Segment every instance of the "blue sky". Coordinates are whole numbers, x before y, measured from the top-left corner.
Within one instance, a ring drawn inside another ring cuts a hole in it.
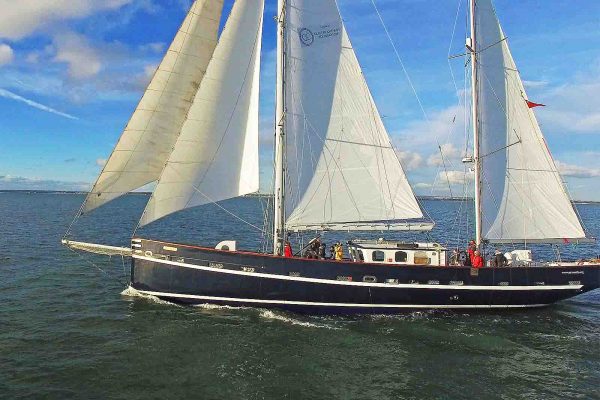
[[[0,115],[0,189],[86,189],[95,180],[103,161],[107,158],[138,101],[150,74],[158,63],[184,16],[189,0],[73,0],[66,2],[47,0],[0,0]],[[447,194],[447,184],[441,184],[437,142],[444,147],[450,172],[459,170],[464,144],[463,108],[459,106],[457,93],[464,85],[462,60],[448,62],[447,55],[464,52],[465,20],[465,0],[380,0],[376,1],[424,107],[426,116],[422,112],[380,23],[370,0],[339,0],[342,15],[373,94],[413,186],[420,194]],[[574,199],[600,201],[600,38],[600,2],[596,0],[496,0],[496,8],[531,100],[549,105],[535,110],[551,149]],[[275,25],[272,21],[276,0],[266,0],[261,89],[261,153],[262,189],[270,188],[274,87]],[[461,191],[461,173],[450,174],[455,195]],[[457,10],[459,16],[453,43],[451,39]],[[232,0],[226,0],[226,8],[230,9]],[[452,78],[450,66],[456,78],[456,87]]]

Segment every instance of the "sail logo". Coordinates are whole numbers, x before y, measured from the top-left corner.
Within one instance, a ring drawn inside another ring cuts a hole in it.
[[[302,28],[301,30],[300,28],[299,34],[300,40],[304,46],[311,46],[314,42],[315,37],[314,36],[311,30],[310,30],[306,28]]]
[[[311,27],[309,28],[305,27],[298,30],[299,38],[303,46],[307,47],[311,46],[316,43],[319,43],[331,38],[339,37],[342,31],[342,27],[338,24],[323,24],[323,25]]]

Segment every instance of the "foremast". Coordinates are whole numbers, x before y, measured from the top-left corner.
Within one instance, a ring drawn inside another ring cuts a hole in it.
[[[475,231],[476,235],[475,239],[477,247],[480,248],[482,241],[482,221],[481,198],[481,167],[479,131],[479,122],[478,75],[477,38],[476,15],[476,0],[470,0],[470,14],[471,36],[467,41],[467,48],[471,54],[472,92],[472,127],[474,140],[473,142],[474,150],[473,154],[475,189],[474,199],[475,207]]]
[[[273,230],[273,251],[275,255],[281,255],[285,233],[285,103],[285,5],[285,0],[278,0],[278,14],[276,18],[277,24],[277,72],[276,95],[275,138],[275,172]]]

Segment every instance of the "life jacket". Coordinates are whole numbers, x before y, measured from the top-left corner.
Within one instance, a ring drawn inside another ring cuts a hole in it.
[[[343,259],[343,249],[341,245],[337,245],[335,248],[335,259],[339,261]]]

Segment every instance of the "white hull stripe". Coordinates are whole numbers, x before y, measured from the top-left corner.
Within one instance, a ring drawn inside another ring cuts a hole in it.
[[[353,303],[339,303],[311,302],[276,300],[250,299],[222,297],[179,294],[137,290],[143,294],[164,298],[172,298],[187,299],[207,301],[214,301],[236,303],[244,303],[282,305],[293,305],[306,306],[325,307],[384,308],[413,309],[495,309],[520,308],[535,308],[548,306],[548,304],[537,304],[497,305],[441,305],[411,304],[375,304]]]
[[[558,290],[580,290],[584,285],[546,285],[524,286],[493,286],[471,285],[455,285],[411,284],[374,283],[332,280],[302,277],[296,277],[281,275],[250,272],[216,268],[153,258],[133,254],[133,258],[136,259],[193,269],[225,274],[248,276],[258,278],[262,278],[323,284],[348,286],[394,288],[429,289],[446,290],[450,289],[455,290],[482,290],[505,291],[535,291]]]

